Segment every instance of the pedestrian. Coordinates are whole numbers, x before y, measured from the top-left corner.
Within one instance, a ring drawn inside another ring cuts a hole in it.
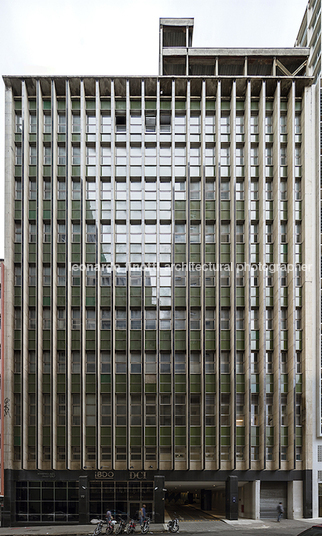
[[[146,506],[144,503],[142,507],[140,510],[140,525],[142,526],[143,522],[144,523],[146,516]]]
[[[281,501],[277,506],[277,514],[278,512],[277,522],[280,522],[280,520],[282,516],[284,513],[284,509]]]
[[[111,520],[112,518],[112,516],[111,511],[109,510],[107,510],[106,515],[106,520],[108,524]]]

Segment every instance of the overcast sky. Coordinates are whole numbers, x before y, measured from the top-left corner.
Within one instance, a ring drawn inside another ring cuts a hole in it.
[[[193,47],[292,47],[296,37],[308,0],[96,0],[0,0],[0,75],[158,75],[159,17],[194,17]],[[3,215],[4,181],[4,88],[2,79],[0,85],[0,258],[4,257],[4,219]]]

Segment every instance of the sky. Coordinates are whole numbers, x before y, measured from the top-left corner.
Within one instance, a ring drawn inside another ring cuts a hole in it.
[[[0,75],[158,75],[159,17],[194,17],[193,47],[293,47],[307,4],[307,0],[92,0],[0,0]],[[4,258],[4,85],[1,77],[0,82],[0,258]]]

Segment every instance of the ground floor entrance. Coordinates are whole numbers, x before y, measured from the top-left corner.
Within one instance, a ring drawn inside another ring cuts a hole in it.
[[[132,518],[137,519],[140,508],[145,504],[147,514],[153,522],[162,523],[168,514],[171,519],[176,511],[190,520],[197,519],[217,518],[237,519],[241,517],[253,519],[273,518],[277,515],[276,510],[278,502],[283,502],[284,517],[294,518],[311,517],[312,507],[312,481],[308,472],[275,472],[201,471],[165,471],[163,475],[150,471],[52,471],[48,472],[32,471],[5,471],[5,492],[3,514],[3,526],[10,526],[22,524],[87,523],[93,518],[102,518],[109,509],[115,517]]]

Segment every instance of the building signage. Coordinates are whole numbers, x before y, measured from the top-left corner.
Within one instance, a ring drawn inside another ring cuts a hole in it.
[[[113,471],[96,471],[95,474],[95,479],[100,479],[113,480],[115,476],[115,472]],[[129,474],[129,480],[145,480],[147,479],[146,472],[144,471],[131,471]]]

